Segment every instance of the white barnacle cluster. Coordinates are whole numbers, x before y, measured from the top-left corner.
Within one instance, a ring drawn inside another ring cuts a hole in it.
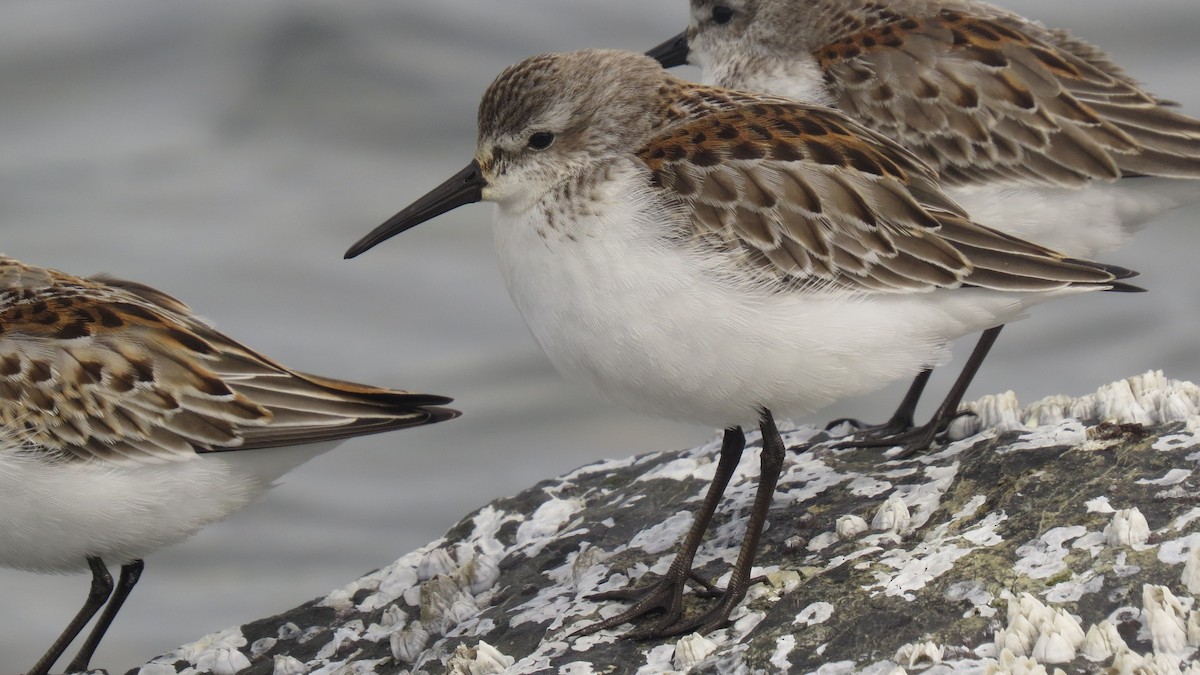
[[[898,664],[910,668],[933,665],[941,663],[945,654],[945,648],[931,641],[926,642],[905,644],[898,649],[893,659]]]
[[[681,638],[676,644],[672,664],[675,670],[685,672],[703,661],[718,648],[718,644],[698,633],[692,633]]]
[[[983,671],[986,675],[1050,675],[1050,671],[1042,664],[1032,657],[1028,656],[1018,656],[1005,649],[995,661],[989,663]],[[1055,668],[1052,675],[1065,675],[1065,671],[1060,668]]]
[[[1143,588],[1143,622],[1150,635],[1156,653],[1177,654],[1183,655],[1196,645],[1188,645],[1188,616],[1189,610],[1184,608],[1184,603],[1165,586],[1146,584]],[[1187,598],[1188,607],[1192,604],[1191,598]]]
[[[1177,597],[1168,587],[1146,583],[1142,588],[1142,608],[1125,608],[1084,629],[1077,618],[1052,603],[1077,601],[1083,594],[1100,592],[1106,575],[1085,571],[1043,593],[1048,605],[1028,593],[1009,599],[1007,625],[995,632],[994,646],[1004,668],[1026,669],[1020,659],[1027,658],[1038,664],[1066,664],[1080,657],[1095,663],[1105,663],[1112,672],[1200,672],[1200,665],[1180,671],[1200,646],[1200,613],[1193,609],[1194,599],[1189,596]],[[1195,518],[1188,513],[1175,519],[1173,524],[1153,532],[1138,508],[1115,509],[1105,497],[1086,501],[1086,512],[1112,516],[1103,532],[1088,531],[1080,526],[1050,528],[1039,539],[1020,546],[1017,570],[1033,579],[1048,578],[1066,570],[1065,559],[1069,549],[1089,552],[1093,558],[1107,547],[1113,549],[1112,574],[1119,578],[1137,573],[1140,567],[1127,561],[1132,553],[1157,549],[1159,562],[1182,565],[1178,584],[1194,595],[1200,588],[1200,533],[1170,539],[1172,532],[1184,531]],[[1137,645],[1152,644],[1150,653],[1138,653],[1117,628],[1127,629],[1131,621],[1137,621]],[[1164,541],[1150,544],[1152,533]]]
[[[273,660],[273,666],[272,675],[306,675],[309,671],[306,665],[298,659],[294,657],[285,655],[276,655]]]
[[[1109,620],[1104,620],[1090,626],[1085,636],[1085,640],[1081,650],[1081,656],[1090,661],[1095,662],[1105,661],[1128,649],[1127,645],[1119,633],[1115,624]]]
[[[251,661],[240,651],[248,642],[237,627],[211,634],[162,656],[139,670],[139,675],[176,675],[198,675],[202,673],[211,673],[215,675],[234,675],[251,666]],[[178,661],[185,661],[194,665],[178,672],[171,664]]]
[[[1137,507],[1122,509],[1115,512],[1111,521],[1104,531],[1104,535],[1109,545],[1119,547],[1131,547],[1137,550],[1142,549],[1150,537],[1150,530],[1146,519]]]
[[[439,635],[444,634],[474,614],[477,610],[473,597],[461,587],[450,576],[440,575],[422,584],[419,603],[421,620],[431,633]]]
[[[903,499],[898,494],[892,494],[877,511],[871,523],[871,529],[891,533],[901,537],[910,531],[912,517],[909,510]]]
[[[396,659],[406,663],[415,663],[430,640],[440,637],[475,617],[481,608],[488,605],[499,574],[496,557],[476,552],[474,545],[461,544],[451,549],[438,548],[428,552],[418,563],[416,569],[416,584],[408,588],[401,596],[407,605],[416,608],[419,618],[407,623],[407,614],[393,604],[394,611],[390,615],[386,610],[378,631],[372,631],[372,635],[386,635]]]
[[[392,658],[398,663],[418,665],[430,644],[453,630],[458,635],[478,635],[492,628],[491,620],[479,619],[480,608],[490,605],[499,576],[498,562],[507,551],[494,536],[503,524],[519,517],[506,515],[490,507],[475,515],[475,531],[461,542],[448,547],[441,539],[405,556],[390,565],[329,594],[318,604],[334,609],[340,615],[366,614],[382,609],[378,619],[366,626],[361,618],[353,618],[333,627],[314,626],[304,629],[291,623],[281,625],[275,636],[259,639],[246,650],[246,641],[236,629],[215,634],[158,659],[142,670],[147,675],[159,675],[153,668],[183,659],[195,665],[183,672],[237,673],[251,665],[247,655],[258,658],[283,641],[307,642],[321,637],[325,642],[308,663],[287,655],[273,658],[273,673],[284,675],[315,672],[337,661],[361,642],[388,644]],[[512,662],[482,642],[468,656],[460,655],[466,669],[458,672],[483,673],[503,672]],[[374,660],[346,662],[338,672],[374,672]]]
[[[1079,619],[1060,607],[1048,606],[1027,592],[1009,599],[1007,625],[995,632],[994,644],[998,654],[995,672],[1046,672],[1045,666],[1070,663],[1080,657],[1097,665],[1107,665],[1107,672],[1185,673],[1200,674],[1200,664],[1189,663],[1200,645],[1200,612],[1193,609],[1194,599],[1190,597],[1177,597],[1164,585],[1145,584],[1142,589],[1142,609],[1123,608],[1084,630]],[[1118,629],[1118,623],[1126,624],[1137,620],[1137,640],[1151,643],[1152,651],[1140,654],[1132,648]]]
[[[866,532],[870,529],[865,520],[857,515],[847,514],[836,518],[835,531],[838,538],[844,540],[851,540]]]
[[[1085,639],[1085,634],[1079,620],[1062,608],[1051,608],[1029,593],[1022,593],[1019,597],[1009,598],[1007,626],[995,631],[994,644],[1002,656],[1005,652],[1018,657],[1032,657],[1036,662],[1046,664],[1061,664],[1074,660]]]
[[[863,537],[863,543],[872,544],[889,541],[893,543],[901,541],[925,524],[931,515],[939,509],[942,495],[953,485],[958,465],[943,466],[931,463],[920,468],[906,467],[883,473],[890,481],[867,476],[856,476],[846,487],[853,494],[864,497],[871,497],[888,492],[887,498],[876,508],[869,525],[865,519],[855,514],[846,514],[836,518],[834,532],[816,548],[810,545],[809,550],[819,550],[837,540],[853,540],[872,530],[878,533]],[[913,477],[926,479],[895,485],[896,479]]]
[[[416,662],[431,638],[430,634],[418,620],[403,629],[392,634],[388,641],[393,657],[402,663],[412,663]]]
[[[447,662],[445,671],[447,675],[499,675],[515,664],[515,659],[502,653],[498,650],[481,639],[475,647],[469,647],[464,644],[458,646]]]
[[[477,540],[450,547],[437,546],[437,542],[404,557],[389,566],[331,594],[322,603],[340,611],[370,611],[381,607],[385,608],[378,622],[365,626],[360,622],[348,622],[335,631],[331,640],[316,656],[320,659],[333,658],[343,643],[363,641],[373,642],[386,641],[394,658],[401,663],[416,663],[430,641],[477,617],[480,608],[488,605],[499,574],[496,556],[480,551],[489,547],[486,543]],[[364,589],[373,591],[357,604],[353,601]]]
[[[1055,426],[1067,420],[1106,421],[1121,424],[1132,423],[1145,425],[1186,420],[1191,425],[1200,412],[1200,387],[1193,383],[1166,378],[1161,370],[1148,372],[1101,386],[1095,393],[1075,398],[1059,395],[1048,397],[1022,407],[1013,392],[981,397],[978,401],[964,403],[961,409],[974,414],[958,418],[950,428],[951,438],[961,438],[992,428],[998,432],[1014,430],[1027,431],[1040,427]],[[1200,443],[1199,438],[1191,444]]]
[[[1028,428],[1026,419],[1014,392],[1010,391],[997,395],[986,395],[973,402],[964,402],[959,409],[973,414],[956,417],[947,429],[948,438],[959,440],[973,436],[985,429],[991,429],[998,433],[1013,430],[1023,430]]]

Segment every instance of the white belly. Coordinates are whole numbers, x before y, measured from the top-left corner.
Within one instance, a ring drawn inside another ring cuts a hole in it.
[[[1118,249],[1127,242],[1130,236],[1153,218],[1178,207],[1200,201],[1200,180],[1139,177],[1109,182],[1098,181],[1086,188],[1039,188],[1004,186],[971,186],[947,188],[946,192],[962,206],[975,221],[1075,257],[1094,258]]]
[[[72,572],[86,569],[86,556],[96,556],[116,564],[138,559],[163,546],[179,542],[206,525],[225,518],[265,491],[283,472],[334,446],[327,444],[205,454],[186,461],[161,464],[84,462],[47,463],[43,459],[7,450],[0,451],[0,566],[43,572]]]
[[[591,384],[611,400],[654,415],[717,426],[754,423],[762,406],[783,417],[810,412],[842,397],[872,391],[947,359],[946,341],[1016,318],[1024,307],[1049,296],[1042,294],[1007,294],[972,289],[910,296],[878,296],[849,299],[816,298],[799,294],[769,294],[721,280],[720,261],[684,254],[675,246],[655,239],[664,213],[627,184],[607,204],[604,217],[591,216],[573,222],[574,241],[557,229],[540,236],[536,216],[497,212],[496,241],[506,285],[536,339],[562,374]]]

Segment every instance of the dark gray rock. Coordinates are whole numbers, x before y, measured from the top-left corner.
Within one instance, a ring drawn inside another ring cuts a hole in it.
[[[970,404],[979,416],[953,432],[979,432],[914,459],[892,460],[873,450],[841,450],[819,442],[805,453],[789,452],[755,569],[768,580],[754,586],[728,627],[713,633],[655,642],[633,642],[611,632],[569,640],[568,633],[622,607],[588,600],[590,593],[624,587],[666,569],[711,476],[720,439],[699,448],[600,462],[489,505],[459,522],[445,537],[329,595],[282,614],[207,637],[140,668],[142,675],[177,673],[564,673],[904,672],[896,668],[988,672],[1102,671],[1200,672],[1193,660],[1200,637],[1200,616],[1192,597],[1200,593],[1200,388],[1150,373],[1106,386],[1090,397],[1047,399],[1021,410],[1011,393]],[[737,550],[756,484],[759,443],[754,435],[696,561],[700,572],[721,582]],[[824,439],[808,427],[784,432],[789,448]],[[690,612],[709,601],[691,597]]]

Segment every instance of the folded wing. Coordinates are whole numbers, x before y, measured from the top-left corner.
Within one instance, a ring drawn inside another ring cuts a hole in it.
[[[686,112],[637,153],[650,171],[653,184],[687,212],[690,229],[683,234],[743,258],[743,269],[761,283],[781,289],[799,287],[811,292],[906,293],[967,285],[1019,291],[1050,290],[1076,284],[1109,285],[1128,271],[1076,260],[971,222],[960,208],[942,193],[932,170],[906,150],[835,111],[774,98],[748,99],[744,93],[723,97],[719,91],[697,85],[681,85],[690,96]]]
[[[366,386],[299,373],[235,342],[194,316],[184,303],[145,285],[108,278],[84,279],[0,257],[0,422],[22,451],[48,453],[65,461],[93,460],[159,462],[187,459],[197,452],[250,449],[325,441],[443,421],[459,413],[439,406],[450,402],[449,398]]]
[[[814,51],[838,106],[856,119],[900,142],[936,169],[949,185],[1008,179],[1025,184],[1070,186],[1131,175],[1200,178],[1200,121],[1182,114],[1141,88],[1095,48],[1063,32],[1049,31],[1021,18],[984,7],[979,14],[947,10],[928,16],[902,16],[836,41]]]

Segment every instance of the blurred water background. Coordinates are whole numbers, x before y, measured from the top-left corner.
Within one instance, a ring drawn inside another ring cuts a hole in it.
[[[353,441],[299,469],[261,502],[184,543],[149,557],[146,574],[93,661],[117,673],[205,633],[279,611],[320,595],[438,536],[468,511],[594,459],[693,446],[713,432],[636,416],[559,379],[530,338],[502,286],[492,254],[489,207],[466,207],[415,230],[350,263],[340,258],[349,243],[470,161],[477,99],[500,68],[533,53],[596,46],[645,50],[685,26],[685,0],[578,2],[542,0],[286,0],[175,2],[156,0],[12,0],[0,4],[0,250],[30,262],[84,274],[107,272],[150,284],[180,297],[236,338],[300,370],[454,396],[465,417],[447,424]],[[1160,219],[1109,261],[1140,270],[1148,294],[1097,294],[1055,303],[1007,330],[968,396],[1014,389],[1025,402],[1052,393],[1082,394],[1115,379],[1159,367],[1175,378],[1200,379],[1199,214],[1195,210]],[[1012,0],[1006,6],[1101,44],[1151,89],[1199,115],[1200,4],[1192,0]],[[18,672],[32,664],[83,602],[87,579],[0,571],[0,672]],[[901,384],[871,397],[841,402],[810,421],[846,416],[882,420],[903,392]],[[953,373],[944,368],[930,390],[941,394]]]

